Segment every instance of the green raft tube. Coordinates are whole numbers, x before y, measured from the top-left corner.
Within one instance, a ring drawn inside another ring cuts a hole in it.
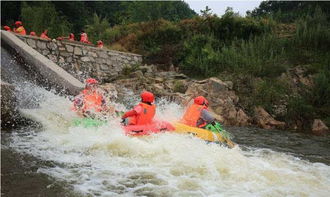
[[[78,127],[79,126],[86,128],[92,128],[99,127],[106,124],[107,121],[101,120],[90,118],[77,118],[72,121],[72,126]]]
[[[72,123],[70,124],[75,127],[76,127],[80,126],[86,128],[88,128],[99,127],[104,125],[108,122],[105,120],[101,120],[89,117],[86,117],[82,118],[77,118],[73,119]],[[125,112],[117,111],[115,113],[116,118],[117,117],[121,117],[124,113]]]

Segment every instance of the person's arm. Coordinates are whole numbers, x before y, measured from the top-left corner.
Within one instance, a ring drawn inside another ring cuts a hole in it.
[[[203,109],[201,113],[201,117],[205,122],[210,123],[214,122],[215,118],[212,116],[210,112],[209,112],[205,109]]]
[[[125,113],[122,117],[122,119],[126,119],[125,118],[137,115],[136,111],[134,109],[132,110],[131,110]]]
[[[134,116],[140,114],[142,111],[142,107],[140,105],[136,105],[138,106],[135,106],[132,110],[125,113],[122,117],[122,119],[132,116]]]

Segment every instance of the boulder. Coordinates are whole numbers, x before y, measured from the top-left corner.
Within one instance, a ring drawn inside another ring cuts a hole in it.
[[[160,83],[164,82],[164,78],[159,77],[155,77],[154,80],[156,83]]]
[[[212,111],[210,111],[213,116],[218,122],[223,123],[225,122],[225,120],[223,116],[216,114]]]
[[[232,90],[233,88],[233,82],[231,81],[226,81],[223,83],[226,83],[229,90]]]
[[[172,72],[168,72],[162,71],[164,72],[160,72],[154,73],[161,77],[167,79],[187,79],[189,78],[185,75],[181,73],[174,72],[170,71]]]
[[[239,109],[236,115],[236,118],[237,126],[246,126],[250,125],[250,117],[246,115],[246,113],[241,109]]]
[[[318,135],[324,135],[328,133],[329,132],[329,128],[324,124],[322,120],[318,119],[315,119],[312,126],[312,130],[313,134]]]
[[[155,94],[160,95],[166,94],[166,91],[163,85],[158,83],[155,83],[150,85],[151,91],[152,92]]]
[[[304,84],[302,85],[312,88],[314,84],[313,85],[313,80],[311,75],[307,75],[308,72],[306,68],[301,66],[298,66],[291,69],[290,70],[290,74],[295,85],[297,85]]]
[[[137,78],[140,79],[144,77],[142,71],[140,70],[133,72],[128,75],[133,78]]]
[[[153,72],[153,68],[150,66],[149,66],[143,65],[145,66],[140,66],[139,69],[140,70],[144,73],[152,73]]]
[[[243,110],[241,110],[236,106],[239,99],[235,92],[230,90],[232,88],[232,84],[230,82],[226,83],[217,78],[213,78],[197,81],[192,81],[187,84],[188,89],[186,90],[185,94],[193,98],[197,96],[201,95],[205,97],[209,100],[210,104],[210,108],[214,109],[214,112],[222,117],[224,124],[229,125],[240,125],[242,126],[249,125],[250,118],[245,114]]]
[[[219,79],[214,77],[210,78],[209,78],[208,82],[209,84],[209,88],[212,92],[216,93],[218,92],[227,91],[229,90],[228,85]]]
[[[273,129],[277,128],[278,129],[282,129],[285,127],[285,123],[280,121],[275,120],[272,116],[261,107],[259,106],[260,107],[255,107],[254,112],[254,117],[256,124],[262,128],[267,129]]]

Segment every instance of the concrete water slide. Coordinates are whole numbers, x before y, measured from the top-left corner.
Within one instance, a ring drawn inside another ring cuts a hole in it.
[[[44,80],[46,84],[52,88],[63,91],[70,95],[77,95],[84,86],[82,83],[67,72],[56,64],[32,48],[15,36],[15,34],[5,31],[1,30],[1,41],[8,46],[16,51],[20,57],[22,57],[25,63],[26,63],[33,68],[32,71],[36,72]]]

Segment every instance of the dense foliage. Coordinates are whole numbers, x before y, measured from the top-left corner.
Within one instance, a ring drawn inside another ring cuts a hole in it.
[[[41,23],[39,21],[46,21],[51,18],[51,22],[55,20],[60,24],[61,31],[49,33],[59,37],[63,30],[77,34],[87,26],[94,23],[94,14],[97,14],[101,18],[105,18],[109,25],[113,26],[119,24],[126,24],[134,22],[140,22],[160,19],[161,18],[171,21],[176,21],[192,17],[197,14],[189,8],[188,4],[182,1],[157,1],[153,2],[131,1],[126,2],[122,1],[39,1],[27,1],[23,2],[19,1],[1,1],[1,24],[12,26],[15,20],[21,20],[25,23],[33,24],[36,20],[38,23],[33,25],[29,25],[28,31],[37,31],[40,29],[56,30],[58,28],[57,23]],[[43,13],[48,13],[48,16]],[[45,10],[41,11],[43,7]]]

